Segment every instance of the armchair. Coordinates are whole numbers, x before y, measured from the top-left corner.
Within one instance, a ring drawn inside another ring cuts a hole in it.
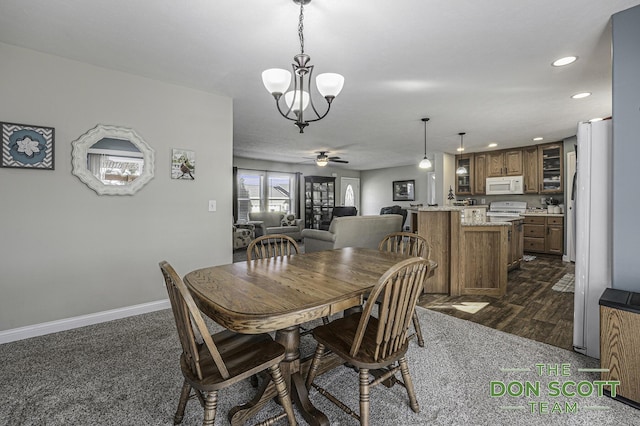
[[[233,246],[234,250],[243,248],[247,247],[250,243],[255,237],[255,226],[252,224],[233,224],[232,230],[233,232]]]
[[[277,234],[285,234],[296,240],[301,240],[301,232],[304,227],[303,219],[296,219],[295,215],[282,212],[249,212],[249,223],[255,224],[257,236]]]

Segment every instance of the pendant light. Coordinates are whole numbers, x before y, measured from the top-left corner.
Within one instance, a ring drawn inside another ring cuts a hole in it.
[[[458,175],[463,175],[468,173],[467,169],[462,165],[461,166],[457,168],[456,173]],[[459,133],[461,141],[460,142],[460,148],[459,150],[460,152],[464,151],[463,142],[463,136],[467,133],[463,132],[461,132]]]
[[[424,123],[424,158],[420,161],[419,166],[419,168],[425,169],[429,169],[433,166],[432,165],[431,161],[428,159],[427,154],[427,122],[431,119],[427,118],[423,118],[421,119]]]

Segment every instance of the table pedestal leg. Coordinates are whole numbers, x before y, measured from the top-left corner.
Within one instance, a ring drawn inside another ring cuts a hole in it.
[[[290,392],[294,406],[307,422],[313,426],[329,426],[329,419],[314,407],[308,397],[308,391],[301,373],[299,348],[300,334],[298,326],[293,326],[276,332],[275,340],[285,347],[285,357],[280,366],[281,372]],[[231,409],[227,417],[233,426],[243,424],[256,413],[271,399],[278,395],[271,380],[264,380],[254,398],[246,404]]]

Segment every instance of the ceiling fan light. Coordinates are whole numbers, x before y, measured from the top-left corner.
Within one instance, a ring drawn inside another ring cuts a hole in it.
[[[287,107],[292,109],[295,113],[300,111],[300,99],[302,99],[302,110],[304,111],[307,107],[309,103],[309,93],[305,91],[298,90],[296,91],[290,91],[285,94],[285,100]]]
[[[291,82],[291,72],[284,69],[272,68],[273,69],[268,69],[262,72],[262,80],[264,85],[268,92],[272,94],[272,95],[285,93],[289,87]]]
[[[342,89],[344,84],[344,78],[342,75],[335,73],[325,73],[319,74],[316,78],[316,83],[318,90],[323,97],[328,98],[334,98],[338,96]]]
[[[316,161],[316,165],[320,167],[324,167],[328,165],[328,160],[327,158],[323,158],[321,159],[317,159]]]
[[[423,160],[419,163],[419,168],[426,169],[430,169],[432,166],[432,164],[430,160],[425,156]]]

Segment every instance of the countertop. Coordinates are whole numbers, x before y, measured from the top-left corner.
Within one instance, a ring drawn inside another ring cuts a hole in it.
[[[566,215],[563,213],[549,213],[545,210],[542,210],[538,211],[528,211],[524,213],[523,212],[523,216],[542,216],[559,217],[563,217]]]
[[[461,222],[461,226],[466,227],[470,227],[489,226],[493,227],[504,226],[511,226],[511,223],[508,221],[492,222],[489,221],[485,222],[473,222],[469,223]]]

